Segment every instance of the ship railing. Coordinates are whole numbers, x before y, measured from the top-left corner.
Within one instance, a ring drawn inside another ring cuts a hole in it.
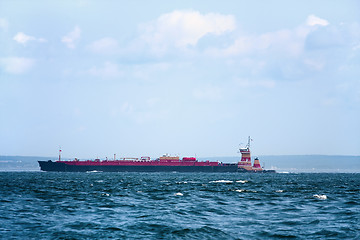
[[[240,150],[239,148],[240,152],[249,152],[251,151],[247,148],[240,148]]]
[[[126,157],[122,158],[118,159],[118,160],[123,161],[140,161],[139,158],[135,158]]]
[[[142,161],[151,161],[151,158],[146,156],[144,156],[139,159]]]

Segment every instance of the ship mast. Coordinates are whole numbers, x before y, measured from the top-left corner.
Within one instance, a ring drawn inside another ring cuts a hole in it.
[[[62,153],[61,147],[59,147],[59,161],[61,161],[61,151]]]
[[[249,135],[248,140],[248,142],[246,147],[249,149],[250,149],[250,145],[251,137]]]

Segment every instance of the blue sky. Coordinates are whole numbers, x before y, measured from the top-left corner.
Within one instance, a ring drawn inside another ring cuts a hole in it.
[[[119,156],[158,156],[164,153],[203,157],[220,156],[236,156],[239,143],[245,143],[250,134],[254,140],[252,150],[257,155],[288,154],[321,154],[360,155],[360,3],[355,1],[123,1],[0,1],[0,155],[55,156],[60,145],[65,157],[111,157],[115,152]]]

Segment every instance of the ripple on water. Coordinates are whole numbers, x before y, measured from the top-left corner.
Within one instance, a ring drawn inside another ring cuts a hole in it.
[[[304,239],[323,238],[333,238],[358,239],[360,230],[358,223],[360,216],[359,198],[360,174],[240,174],[220,173],[214,174],[182,173],[40,173],[0,173],[0,236],[5,239],[38,239],[46,237],[53,239],[125,239],[130,237],[134,239],[259,239],[294,238]]]

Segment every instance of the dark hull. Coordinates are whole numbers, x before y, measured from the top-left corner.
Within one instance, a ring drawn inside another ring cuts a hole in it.
[[[256,170],[247,170],[243,168],[238,168],[237,172],[252,173],[276,173],[276,171],[274,170],[266,170],[264,169],[260,171]]]
[[[86,166],[70,165],[63,163],[59,162],[45,161],[38,161],[42,171],[63,172],[87,172],[91,171],[110,172],[237,172],[238,169],[237,164],[232,164],[220,166],[118,166],[102,166],[90,165]]]

